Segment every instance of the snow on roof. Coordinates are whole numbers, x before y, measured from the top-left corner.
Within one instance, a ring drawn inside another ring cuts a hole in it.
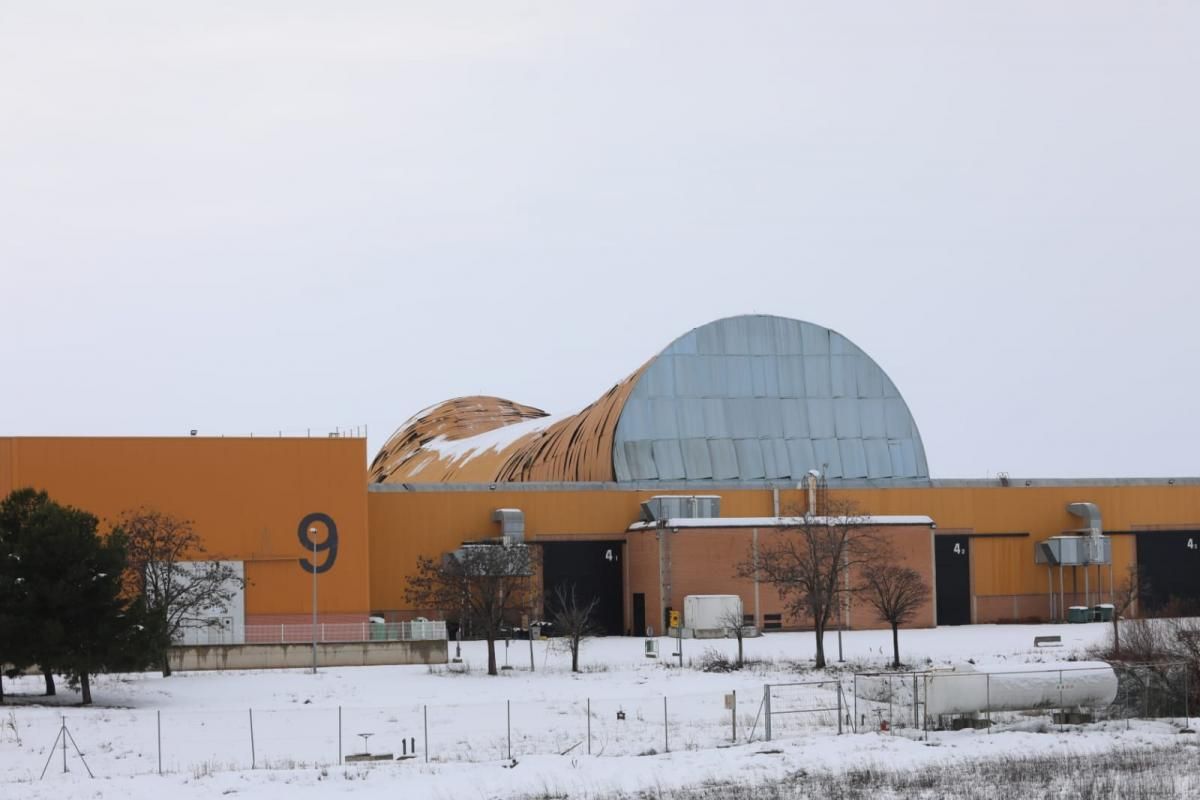
[[[522,437],[544,430],[569,415],[548,415],[503,426],[468,437],[452,440],[443,435],[437,437],[424,444],[424,449],[433,452],[439,457],[456,461],[489,451],[502,451]]]
[[[680,528],[793,527],[797,527],[804,524],[844,524],[846,517],[831,517],[813,516],[810,523],[805,517],[793,516],[749,517],[674,518],[663,521],[645,522],[635,522],[627,529],[631,531],[654,529],[659,527]],[[892,515],[888,516],[867,516],[851,518],[864,526],[932,526],[934,523],[931,517],[920,515]]]

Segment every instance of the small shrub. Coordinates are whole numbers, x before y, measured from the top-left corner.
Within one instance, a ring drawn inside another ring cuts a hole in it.
[[[695,663],[698,668],[704,672],[715,673],[727,673],[736,671],[738,668],[736,661],[729,659],[726,655],[714,648],[707,648]]]

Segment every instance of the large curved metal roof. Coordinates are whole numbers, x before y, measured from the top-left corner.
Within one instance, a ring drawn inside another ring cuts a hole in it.
[[[801,478],[812,469],[820,470],[832,485],[844,480],[928,479],[928,467],[916,423],[895,386],[875,361],[841,334],[811,323],[773,316],[739,316],[716,321],[689,331],[579,414],[555,418],[538,409],[497,398],[473,397],[451,400],[420,412],[395,431],[371,465],[373,483],[608,482],[752,482]]]
[[[649,363],[624,405],[616,430],[613,457],[617,481],[669,480],[673,481],[797,479],[816,468],[830,481],[928,478],[928,467],[916,423],[894,384],[874,360],[841,334],[812,323],[772,316],[742,316],[719,320],[693,330],[676,340]]]

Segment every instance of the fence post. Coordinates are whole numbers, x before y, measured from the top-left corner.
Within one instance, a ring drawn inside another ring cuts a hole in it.
[[[893,707],[894,689],[894,682],[895,676],[889,673],[888,678],[888,729],[889,735],[892,735],[894,726],[894,711]]]
[[[929,719],[928,704],[928,686],[929,676],[927,672],[923,677],[922,680],[925,696],[925,710],[922,716],[922,727],[925,741],[928,741],[928,723]]]
[[[1065,710],[1063,707],[1063,672],[1060,668],[1059,673],[1060,703],[1059,705],[1060,709],[1059,713],[1060,719],[1060,732],[1064,730],[1066,717]]]
[[[588,755],[592,755],[591,728],[590,696],[587,700],[587,751]]]
[[[919,703],[918,682],[916,674],[914,674],[912,682],[913,686],[913,724],[914,730],[919,726]]]
[[[342,708],[339,704],[338,711],[338,762],[340,766],[344,763],[343,756],[343,735],[342,712]]]
[[[986,683],[986,716],[988,727],[988,733],[990,736],[991,728],[990,705],[990,673],[985,673]]]
[[[424,744],[425,762],[428,763],[429,759],[428,730],[428,725],[427,704],[423,708],[424,738]]]
[[[837,703],[838,725],[838,736],[842,735],[843,731],[843,703],[842,688],[840,679],[837,684]]]
[[[664,752],[669,752],[669,728],[667,704],[667,698],[665,695],[663,699],[664,719]]]
[[[1189,684],[1188,666],[1186,664],[1183,669],[1184,675],[1184,699],[1185,721],[1185,728],[1190,728],[1190,711]]]
[[[856,672],[853,676],[853,709],[852,728],[853,732],[857,733],[858,718],[857,701],[857,685],[858,675]]]
[[[764,693],[763,708],[765,716],[764,721],[765,741],[771,741],[772,737],[771,718],[771,709],[770,684],[764,684]]]
[[[735,689],[732,693],[732,712],[731,716],[732,728],[732,742],[737,743],[737,694]]]
[[[254,735],[253,714],[252,709],[249,709],[250,740],[252,759],[252,769],[256,769],[256,759]]]
[[[158,775],[162,775],[162,761],[161,728],[161,710],[156,710],[157,742]]]

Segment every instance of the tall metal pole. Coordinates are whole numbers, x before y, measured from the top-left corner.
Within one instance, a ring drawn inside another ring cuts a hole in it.
[[[318,599],[316,553],[317,555],[316,537],[317,529],[311,526],[309,531],[312,548],[312,559],[311,563],[312,575],[312,674],[317,674],[317,603]]]

